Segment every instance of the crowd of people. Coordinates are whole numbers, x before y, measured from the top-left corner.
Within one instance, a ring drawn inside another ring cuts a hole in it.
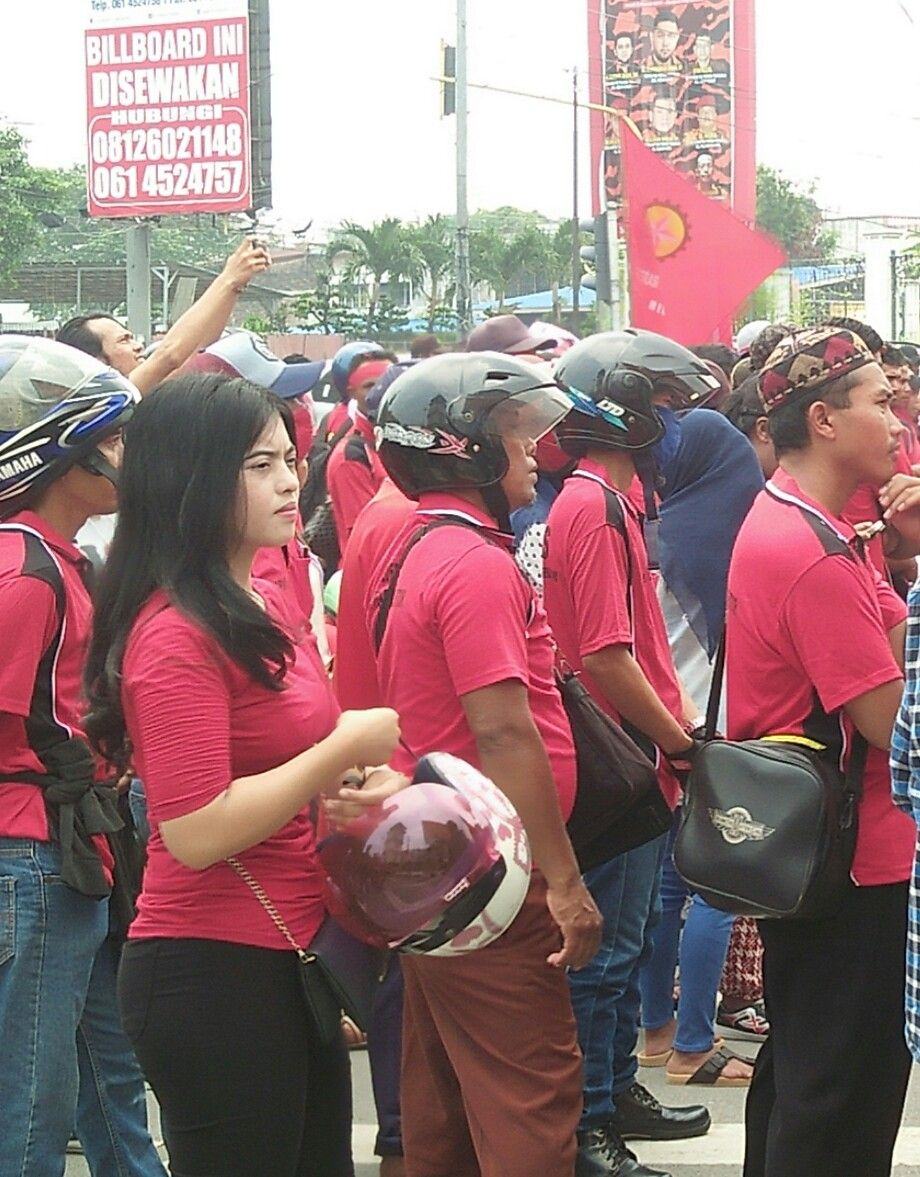
[[[145,1083],[155,1092],[174,1177],[345,1177],[352,1173],[350,1053],[367,1032],[383,1177],[668,1177],[637,1158],[629,1142],[697,1137],[710,1129],[707,1087],[747,1087],[745,1177],[881,1177],[890,1172],[913,1053],[920,1060],[916,890],[909,899],[920,797],[920,591],[914,589],[920,545],[920,356],[854,320],[746,325],[734,344],[687,347],[632,328],[583,338],[506,314],[484,321],[456,346],[422,336],[406,360],[369,340],[346,344],[329,365],[281,360],[249,333],[224,331],[241,288],[270,263],[265,249],[245,241],[206,293],[148,353],[114,317],[86,314],[63,325],[55,341],[0,335],[0,1035],[0,1176],[53,1177],[75,1135],[94,1177],[161,1177],[166,1171],[147,1129]],[[832,911],[804,920],[735,918],[692,891],[676,869],[673,852],[721,647],[727,669],[717,728],[732,741],[774,736],[816,749],[830,772],[844,772],[860,736],[867,744],[850,881]],[[579,760],[559,675],[573,674],[646,759],[672,817],[623,850],[583,868],[567,826],[579,789]],[[314,966],[330,909],[347,930],[383,932],[369,1024],[323,1017]],[[375,895],[351,893],[329,847],[376,845]],[[700,1094],[700,1103],[665,1106],[640,1081],[649,1066]],[[326,377],[340,399],[325,417],[311,394]],[[728,1048],[726,1038],[760,1046],[755,1058]],[[471,855],[449,889],[434,884]]]

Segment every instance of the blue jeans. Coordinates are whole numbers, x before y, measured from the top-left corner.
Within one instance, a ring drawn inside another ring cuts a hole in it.
[[[76,1124],[94,1177],[166,1177],[147,1132],[143,1079],[118,1023],[114,994],[114,948],[107,940],[108,904],[79,894],[61,881],[59,851],[50,843],[0,837],[0,1037],[5,1051],[0,1073],[0,1174],[22,1177],[56,1177],[64,1172],[66,1147]]]
[[[133,777],[130,782],[128,793],[128,803],[138,836],[142,843],[146,846],[150,836],[150,830],[145,791],[142,783],[139,778]]]
[[[372,1021],[367,1033],[367,1044],[373,1092],[378,1124],[375,1152],[378,1156],[403,1156],[400,1097],[403,1007],[404,988],[399,954],[393,953],[390,958],[385,976],[375,995]]]
[[[637,1068],[635,1055],[639,1018],[639,969],[651,951],[651,930],[659,915],[658,894],[661,862],[666,840],[664,836],[588,871],[583,878],[603,917],[602,945],[590,964],[568,976],[584,1064],[584,1106],[580,1129],[595,1127],[608,1121],[614,1114],[617,1094],[634,1084]]]
[[[681,935],[682,914],[690,892],[673,866],[673,848],[678,822],[675,814],[675,823],[669,835],[662,875],[661,892],[662,915],[652,935],[652,954],[642,971],[640,980],[643,1028],[657,1029],[669,1023],[675,1015],[673,994],[676,966],[680,964],[680,989],[674,1045],[677,1050],[689,1053],[705,1052],[712,1048],[715,1037],[714,1022],[717,993],[735,917],[711,907],[697,895],[693,895]]]

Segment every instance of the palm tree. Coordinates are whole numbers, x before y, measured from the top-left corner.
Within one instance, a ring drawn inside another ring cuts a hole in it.
[[[371,280],[367,320],[369,325],[373,325],[380,296],[380,286],[385,277],[394,282],[409,276],[413,269],[413,255],[404,224],[397,218],[386,218],[367,227],[351,221],[343,221],[328,247],[327,257],[330,262],[343,255],[348,258],[344,271],[348,281],[355,282],[363,274],[370,274]]]
[[[428,304],[428,330],[433,331],[437,308],[442,302],[444,281],[453,273],[454,257],[453,229],[450,220],[439,214],[427,218],[425,222],[407,227],[406,231],[413,257],[415,276],[419,278]]]
[[[552,240],[547,233],[535,226],[525,226],[510,238],[494,227],[487,227],[471,234],[471,270],[475,281],[486,282],[498,300],[498,312],[502,313],[509,286],[523,274],[544,274],[553,270],[551,258]]]

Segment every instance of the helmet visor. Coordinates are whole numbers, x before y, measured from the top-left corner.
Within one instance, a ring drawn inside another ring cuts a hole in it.
[[[519,440],[537,442],[554,429],[570,410],[571,405],[565,394],[555,382],[549,382],[504,398],[491,409],[485,418],[484,431],[495,438],[503,440]]]

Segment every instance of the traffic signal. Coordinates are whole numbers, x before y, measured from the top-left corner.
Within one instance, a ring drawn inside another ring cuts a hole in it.
[[[579,222],[579,229],[591,237],[591,244],[582,246],[579,251],[582,259],[592,270],[581,277],[581,286],[595,291],[599,300],[608,303],[612,301],[610,251],[608,219],[605,211],[595,218]]]
[[[455,47],[442,42],[441,47],[441,117],[455,114],[456,108],[456,51]]]

